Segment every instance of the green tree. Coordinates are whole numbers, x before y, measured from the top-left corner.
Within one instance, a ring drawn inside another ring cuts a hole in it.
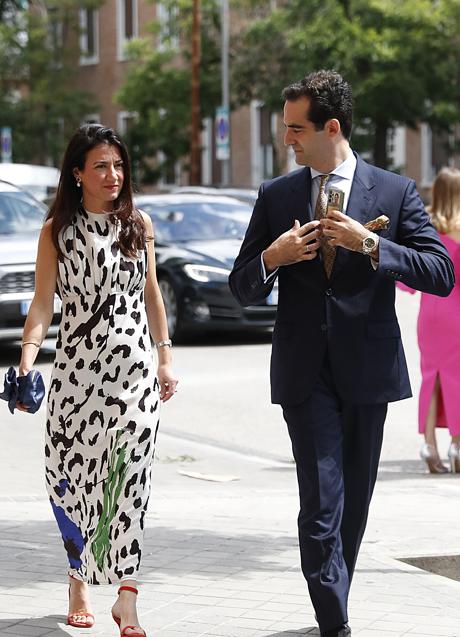
[[[0,0],[0,20],[5,20],[13,16],[18,12],[26,8],[27,4],[26,0]]]
[[[352,83],[355,99],[355,130],[353,142],[358,149],[372,148],[375,164],[388,167],[387,136],[389,129],[399,124],[414,127],[420,121],[427,121],[435,127],[447,130],[460,120],[460,44],[459,40],[460,4],[458,0],[308,0],[292,0],[264,19],[255,21],[234,40],[233,88],[242,104],[253,98],[263,99],[274,111],[280,108],[280,88],[316,69],[331,68],[343,74]]]
[[[169,11],[171,17],[169,33],[164,34],[164,26],[156,21],[152,23],[150,37],[136,40],[128,46],[130,65],[125,82],[115,98],[125,109],[139,113],[137,120],[131,127],[127,137],[135,164],[139,170],[139,178],[143,181],[156,181],[161,174],[168,181],[173,180],[175,164],[178,160],[188,156],[190,148],[191,69],[191,36],[192,0],[169,0],[162,5]],[[200,93],[201,117],[212,116],[220,100],[220,43],[219,0],[202,0],[202,39]],[[160,48],[154,43],[163,40]],[[158,161],[158,157],[164,157],[163,161]]]
[[[94,100],[89,93],[75,89],[72,85],[76,70],[75,61],[78,57],[78,7],[98,7],[102,3],[96,0],[62,0],[58,2],[44,0],[39,3],[4,1],[0,6],[2,20],[0,28],[0,123],[4,126],[10,126],[13,131],[13,156],[15,161],[46,163],[50,161],[58,165],[66,139],[71,131],[78,125],[85,113],[94,109]]]

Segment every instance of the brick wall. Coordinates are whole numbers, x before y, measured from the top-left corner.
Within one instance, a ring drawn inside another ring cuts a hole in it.
[[[122,107],[114,103],[114,95],[122,84],[128,68],[128,62],[118,60],[117,43],[117,0],[107,0],[99,10],[99,64],[81,65],[78,81],[79,87],[94,94],[99,104],[99,113],[101,123],[111,127],[118,127],[117,116]],[[155,18],[154,3],[138,0],[139,34],[142,36],[147,34],[146,25]]]

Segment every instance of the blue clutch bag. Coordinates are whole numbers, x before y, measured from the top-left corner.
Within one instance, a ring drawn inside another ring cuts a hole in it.
[[[24,376],[17,376],[14,368],[10,367],[5,375],[3,392],[0,393],[0,399],[7,401],[9,410],[13,415],[17,400],[27,408],[28,413],[35,413],[40,407],[45,395],[45,387],[42,375],[39,371],[33,369]]]

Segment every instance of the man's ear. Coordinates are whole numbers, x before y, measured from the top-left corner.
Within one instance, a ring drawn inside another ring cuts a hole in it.
[[[325,126],[330,136],[334,136],[341,132],[341,128],[340,123],[337,119],[334,118],[327,121]]]

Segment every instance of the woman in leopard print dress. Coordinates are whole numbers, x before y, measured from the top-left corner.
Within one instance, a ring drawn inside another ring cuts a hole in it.
[[[148,216],[133,207],[129,157],[125,147],[114,131],[95,124],[80,128],[70,142],[65,155],[57,195],[41,234],[36,266],[36,289],[24,329],[23,347],[19,373],[26,374],[31,367],[50,323],[56,286],[62,301],[62,315],[49,394],[46,430],[46,482],[52,508],[63,539],[69,562],[70,587],[68,624],[90,628],[94,622],[88,595],[88,584],[123,583],[112,612],[123,637],[144,636],[136,612],[136,581],[142,553],[144,521],[150,490],[150,475],[159,416],[159,402],[168,400],[174,393],[177,382],[170,366],[170,345],[164,308],[156,279],[152,224]],[[155,371],[150,335],[157,344],[159,365]]]

